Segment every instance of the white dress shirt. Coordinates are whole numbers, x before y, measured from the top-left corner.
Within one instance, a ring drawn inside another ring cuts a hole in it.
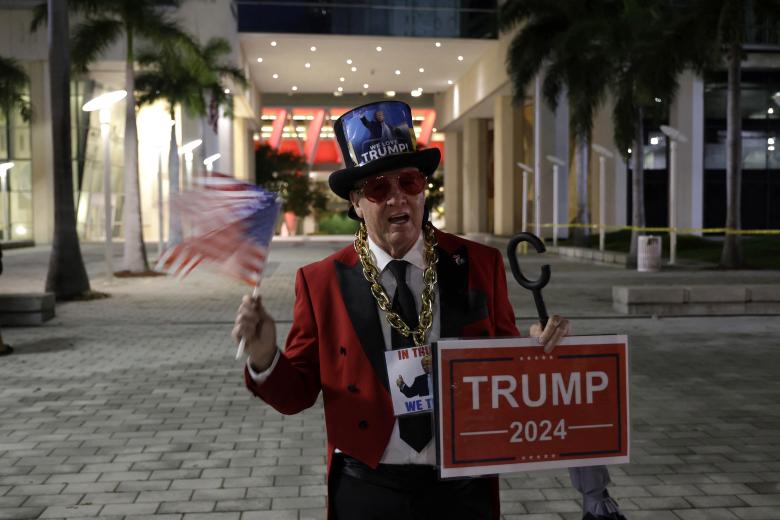
[[[435,444],[432,440],[421,452],[417,452],[400,438],[399,424],[396,419],[390,438],[380,462],[388,464],[418,464],[435,465]],[[418,312],[421,307],[422,292],[424,287],[423,273],[425,268],[423,234],[401,260],[405,260],[410,264],[406,271],[406,282],[414,296]],[[368,239],[369,249],[373,255],[380,274],[379,280],[392,302],[397,285],[394,276],[386,267],[394,258],[382,249],[369,237]],[[431,328],[426,336],[427,343],[438,340],[440,333],[439,293],[437,285],[434,292],[433,319]],[[377,306],[383,335],[385,348],[391,351],[391,326],[384,316],[384,312]],[[278,350],[271,365],[265,372],[257,373],[249,368],[250,376],[258,383],[264,382],[273,370],[278,360]]]

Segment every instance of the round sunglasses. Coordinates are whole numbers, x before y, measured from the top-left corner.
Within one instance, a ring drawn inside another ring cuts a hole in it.
[[[381,203],[386,201],[389,197],[392,190],[392,184],[394,179],[397,184],[399,189],[404,193],[411,196],[417,195],[423,191],[425,187],[425,176],[419,172],[403,172],[399,174],[387,176],[381,175],[370,178],[361,186],[358,189],[368,200],[374,203]]]

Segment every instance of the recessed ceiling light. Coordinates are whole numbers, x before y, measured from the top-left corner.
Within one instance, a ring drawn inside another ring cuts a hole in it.
[[[424,73],[425,69],[422,67],[421,67],[417,70],[421,73]]]
[[[272,47],[276,47],[277,46],[277,42],[275,41],[271,41],[270,44]]]
[[[311,67],[311,63],[307,62],[304,65],[305,68],[309,68]]]
[[[438,48],[441,47],[442,43],[441,45],[441,42],[437,42],[439,41],[435,42],[435,46]]]
[[[263,58],[262,57],[258,57],[257,60],[258,63],[262,63],[263,62]]]
[[[297,91],[298,89],[299,88],[295,85],[294,84],[291,88],[292,91]]]
[[[345,80],[345,78],[344,77],[340,77],[339,80],[340,82],[344,82]]]
[[[352,72],[356,72],[357,71],[357,67],[356,66],[352,66],[351,69]]]
[[[338,92],[343,92],[343,87],[339,86],[337,89]]]
[[[337,96],[337,97],[342,95],[342,93],[338,91],[336,91],[332,94],[335,96]]]
[[[311,52],[315,52],[317,50],[316,46],[311,46],[310,49]]]
[[[400,75],[401,73],[401,71],[397,69],[395,71],[395,75]]]
[[[376,49],[377,52],[381,52],[382,51],[382,47],[381,46],[377,46]]]
[[[347,59],[346,62],[349,66],[350,65],[354,62],[350,59]]]
[[[422,92],[421,90],[412,90],[411,92],[411,96],[413,97],[417,97],[421,96]]]
[[[225,88],[224,91],[224,93],[229,95],[231,91],[229,90],[231,89]]]
[[[463,61],[464,59],[465,58],[461,55],[460,54],[457,58],[458,61]]]
[[[396,94],[396,92],[392,90],[388,90],[390,91],[386,91],[385,94],[388,97],[394,97]]]
[[[364,89],[368,89],[369,88],[369,84],[365,83],[364,82],[363,87]]]
[[[452,85],[453,84],[453,80],[449,80],[447,81],[448,85]]]
[[[276,73],[275,73],[272,75],[273,79],[278,79],[279,77],[280,76]]]

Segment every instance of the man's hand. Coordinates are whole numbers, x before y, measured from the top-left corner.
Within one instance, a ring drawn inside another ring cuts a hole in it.
[[[276,351],[276,332],[274,319],[264,309],[260,296],[254,297],[245,294],[239,307],[231,336],[236,343],[240,342],[241,338],[245,338],[245,350],[249,357],[249,361],[252,366],[260,371],[266,370],[272,364]]]
[[[541,323],[537,322],[530,327],[530,335],[537,338],[544,347],[544,352],[550,354],[558,344],[564,337],[570,334],[570,324],[569,320],[558,315],[554,315],[548,319],[547,325],[542,331]]]
[[[396,381],[396,385],[397,385],[399,389],[402,389],[405,384],[405,383],[402,376],[400,375],[399,375]]]

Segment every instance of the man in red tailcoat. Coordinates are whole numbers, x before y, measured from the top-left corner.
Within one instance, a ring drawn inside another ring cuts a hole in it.
[[[442,232],[427,222],[424,190],[441,157],[437,148],[416,151],[410,108],[404,103],[392,101],[370,104],[345,113],[334,126],[347,168],[332,173],[328,181],[333,192],[352,203],[350,215],[362,222],[354,244],[297,271],[293,321],[283,353],[276,346],[275,324],[258,298],[244,297],[233,330],[234,340],[245,339],[248,359],[244,377],[249,390],[283,414],[295,414],[312,406],[322,391],[328,440],[328,518],[342,520],[391,519],[433,519],[494,520],[499,518],[498,481],[496,477],[438,480],[430,414],[394,417],[391,396],[384,352],[394,348],[425,345],[444,337],[495,337],[520,335],[508,297],[504,262],[498,250]],[[538,323],[530,331],[549,352],[569,331],[569,321],[554,315],[543,330]],[[384,121],[395,129],[391,139],[373,140],[360,118],[370,110],[383,111]],[[591,516],[595,518],[622,518],[617,516]]]

